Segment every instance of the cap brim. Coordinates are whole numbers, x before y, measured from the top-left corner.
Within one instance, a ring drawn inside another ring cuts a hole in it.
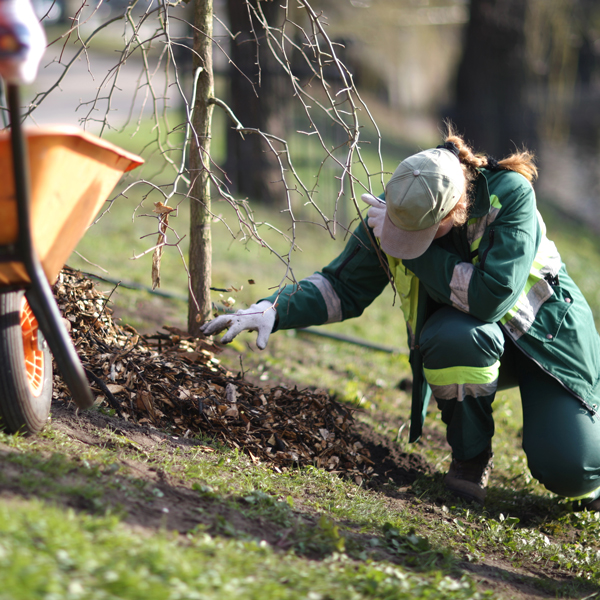
[[[399,259],[413,259],[419,257],[427,250],[434,238],[439,228],[439,223],[436,224],[426,229],[417,231],[409,231],[400,229],[394,225],[386,213],[383,225],[380,241],[381,247],[386,254]]]

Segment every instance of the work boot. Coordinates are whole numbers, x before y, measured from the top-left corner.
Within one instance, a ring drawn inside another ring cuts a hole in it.
[[[596,512],[600,511],[600,498],[598,498],[585,505],[585,509],[591,512]]]
[[[444,479],[444,483],[447,489],[454,495],[471,502],[476,502],[483,505],[486,495],[486,490],[490,473],[493,466],[493,453],[491,447],[489,447],[474,458],[467,460],[458,460],[453,458],[449,471]]]
[[[587,500],[579,500],[573,502],[573,511],[581,511],[586,510],[590,512],[600,512],[600,497],[591,501]]]

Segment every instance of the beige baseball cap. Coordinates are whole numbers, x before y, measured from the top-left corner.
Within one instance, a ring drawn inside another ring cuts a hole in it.
[[[389,255],[403,259],[417,258],[425,252],[433,240],[441,222],[455,206],[465,190],[466,180],[461,164],[453,152],[442,147],[423,151],[413,155],[402,161],[393,174],[385,189],[386,213],[380,240],[382,249]]]

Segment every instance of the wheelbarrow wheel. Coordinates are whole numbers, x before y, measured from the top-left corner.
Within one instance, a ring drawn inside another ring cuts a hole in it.
[[[0,293],[0,366],[0,427],[11,433],[35,433],[41,431],[48,419],[52,396],[52,361],[50,352],[39,328],[38,323],[22,291]]]

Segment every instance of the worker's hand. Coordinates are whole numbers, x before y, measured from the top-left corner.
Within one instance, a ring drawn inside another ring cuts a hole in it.
[[[386,217],[386,203],[382,200],[368,193],[364,193],[361,197],[363,201],[371,206],[368,211],[368,225],[372,228],[374,233],[377,238],[381,238],[384,221]]]
[[[8,84],[31,84],[35,79],[40,62],[46,47],[46,36],[29,0],[0,0],[0,75]]]
[[[276,312],[275,308],[271,302],[265,300],[253,305],[247,309],[240,310],[233,314],[222,315],[213,320],[206,323],[200,328],[201,332],[205,335],[212,335],[220,332],[225,329],[229,329],[220,341],[223,343],[228,343],[242,331],[257,331],[257,345],[259,349],[263,350],[267,345],[268,340],[276,319]]]

